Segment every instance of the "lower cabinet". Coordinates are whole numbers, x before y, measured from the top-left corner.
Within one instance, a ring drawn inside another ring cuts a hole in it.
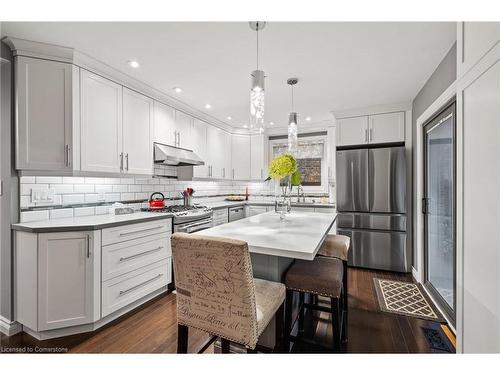
[[[214,209],[213,212],[213,226],[216,226],[224,224],[229,222],[228,209],[229,208],[221,208],[219,209]]]
[[[143,223],[132,224],[92,231],[39,233],[15,232],[14,264],[14,315],[16,320],[28,329],[28,333],[42,333],[53,330],[88,325],[83,331],[90,331],[103,318],[113,313],[117,317],[127,310],[117,311],[129,305],[136,306],[145,297],[156,291],[166,289],[172,278],[171,248],[170,244],[171,226],[171,218]],[[71,331],[57,331],[57,336],[63,336]]]

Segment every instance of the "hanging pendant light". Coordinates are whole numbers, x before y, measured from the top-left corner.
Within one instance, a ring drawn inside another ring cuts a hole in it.
[[[264,86],[265,74],[263,70],[259,70],[259,43],[258,34],[260,30],[264,29],[266,22],[260,21],[249,22],[251,29],[255,31],[257,36],[256,41],[256,52],[257,69],[251,73],[250,109],[250,125],[249,130],[263,132],[264,128],[265,91]]]
[[[293,86],[298,83],[298,78],[291,78],[287,80],[287,84],[291,86],[291,98],[292,110],[289,114],[288,127],[288,151],[293,154],[297,152],[298,146],[298,125],[297,114],[294,110],[294,103]]]

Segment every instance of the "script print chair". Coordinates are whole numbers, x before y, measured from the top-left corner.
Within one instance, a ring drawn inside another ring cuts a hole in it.
[[[259,338],[274,316],[276,316],[276,344],[275,351],[281,352],[283,348],[283,326],[285,291],[285,286],[280,283],[253,278],[251,261],[247,243],[242,241],[184,233],[175,233],[171,239],[174,267],[175,282],[177,291],[178,353],[187,353],[189,328],[195,328],[209,333],[211,337],[199,352],[205,351],[216,338],[221,338],[221,353],[229,353],[231,342],[240,344],[246,347],[248,352],[254,352]]]

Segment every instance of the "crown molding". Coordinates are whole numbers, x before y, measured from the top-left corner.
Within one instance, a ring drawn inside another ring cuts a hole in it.
[[[235,132],[234,128],[228,124],[175,98],[131,76],[116,69],[109,65],[73,48],[7,36],[1,40],[13,50],[13,55],[43,59],[72,64],[96,74],[133,90],[194,117],[231,133]]]
[[[406,111],[410,111],[412,108],[412,102],[402,102],[398,103],[386,104],[344,110],[335,110],[329,111],[335,119],[339,119],[353,117],[369,115],[385,113]]]

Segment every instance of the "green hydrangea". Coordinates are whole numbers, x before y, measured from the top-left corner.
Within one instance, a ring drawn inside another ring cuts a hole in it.
[[[297,162],[293,155],[286,153],[283,154],[276,157],[270,162],[269,167],[269,178],[276,179],[282,179],[293,174],[297,169]]]

